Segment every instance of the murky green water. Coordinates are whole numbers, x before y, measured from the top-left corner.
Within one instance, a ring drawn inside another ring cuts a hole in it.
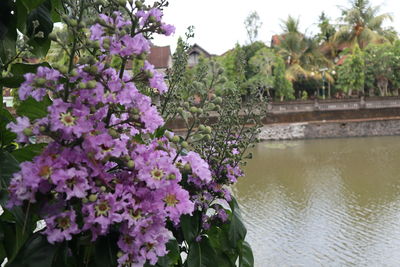
[[[260,144],[253,150],[254,156],[245,169],[247,174],[233,189],[242,207],[242,213],[248,228],[248,239],[254,250],[256,266],[400,266],[400,137],[379,137],[373,138],[336,139],[265,143]]]

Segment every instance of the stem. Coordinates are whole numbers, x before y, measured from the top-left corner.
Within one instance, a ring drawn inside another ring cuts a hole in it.
[[[73,68],[74,56],[75,56],[78,39],[77,34],[73,34],[73,45],[70,54],[68,70],[68,75],[70,74]],[[80,7],[78,18],[78,26],[82,19],[84,10],[84,6],[85,0],[81,0],[79,9]],[[70,83],[68,79],[64,93],[64,101],[67,102],[69,94],[69,91]]]
[[[25,233],[27,220],[28,220],[28,216],[30,211],[30,204],[31,204],[29,201],[27,209],[25,216],[24,222],[22,230],[22,237]]]

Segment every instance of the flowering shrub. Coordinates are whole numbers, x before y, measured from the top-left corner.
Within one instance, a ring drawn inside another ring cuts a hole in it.
[[[73,35],[71,46],[64,46],[69,59],[68,66],[38,66],[35,72],[25,74],[18,91],[22,104],[17,111],[21,116],[7,124],[7,129],[15,134],[23,152],[33,153],[31,160],[22,157],[17,171],[13,173],[8,186],[8,199],[3,217],[21,212],[25,217],[22,224],[15,221],[22,233],[23,238],[15,251],[6,254],[10,266],[36,266],[27,255],[39,254],[38,243],[49,251],[50,260],[40,266],[141,266],[146,264],[164,266],[215,266],[216,262],[230,266],[235,265],[239,256],[242,267],[251,265],[251,251],[244,241],[245,229],[238,216],[236,203],[225,186],[234,183],[242,174],[238,165],[226,160],[216,168],[203,158],[207,155],[188,150],[182,138],[165,129],[164,120],[149,96],[141,88],[151,88],[151,93],[163,96],[169,92],[162,74],[158,73],[149,62],[142,60],[150,48],[149,39],[152,33],[171,35],[175,28],[162,21],[162,8],[168,4],[163,0],[147,7],[141,2],[111,1],[113,12],[101,15],[86,32],[82,21],[89,6],[81,0],[78,6],[69,6],[72,14],[63,18]],[[124,69],[129,60],[138,61],[142,68],[132,74]],[[30,145],[33,136],[48,137],[48,144]],[[35,115],[23,109],[29,102],[43,109]],[[33,226],[41,218],[45,223],[44,229],[32,235]],[[225,234],[229,235],[225,241],[234,241],[231,250],[227,252],[222,243]],[[231,208],[212,202],[218,197],[231,203]],[[120,68],[110,67],[111,56],[120,59]],[[236,142],[230,141],[233,156],[238,153]],[[9,219],[5,220],[1,227],[9,226]],[[214,214],[208,214],[211,203]],[[183,259],[179,253],[188,253]],[[58,43],[57,35],[51,37]],[[221,233],[224,222],[226,231]],[[9,159],[13,160],[12,155],[6,154]],[[22,154],[16,150],[14,156]]]

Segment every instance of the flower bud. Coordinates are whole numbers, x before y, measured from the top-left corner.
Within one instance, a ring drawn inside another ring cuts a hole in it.
[[[203,109],[202,108],[198,108],[197,113],[202,114],[203,113]]]
[[[57,35],[53,32],[49,34],[48,37],[51,41],[57,41]]]
[[[46,127],[44,126],[40,126],[39,129],[40,132],[42,133],[46,132]]]
[[[222,98],[220,97],[216,97],[214,101],[216,105],[217,104],[222,104]]]
[[[135,5],[139,10],[142,9],[143,5],[141,1],[135,1]]]
[[[129,160],[126,165],[127,165],[127,167],[132,169],[133,168],[135,167],[135,162],[133,160]]]
[[[92,80],[87,82],[87,87],[90,89],[92,89],[96,87],[97,83],[96,81]]]
[[[183,168],[184,171],[187,172],[191,172],[191,166],[189,164],[185,164]]]
[[[172,139],[173,144],[174,143],[178,143],[180,140],[179,136],[175,135]]]
[[[74,68],[71,72],[72,77],[73,76],[77,76],[78,74],[77,70],[75,69]]]
[[[37,78],[36,77],[35,82],[37,86],[42,86],[46,83],[46,79],[42,78]]]
[[[189,145],[188,146],[188,142],[185,141],[184,140],[181,144],[182,147],[186,149],[187,149]]]
[[[204,131],[205,129],[205,125],[201,124],[201,126],[200,124],[198,128],[199,130],[200,131]]]
[[[168,175],[167,178],[169,180],[175,180],[176,179],[176,175],[172,173]]]
[[[113,138],[118,138],[119,136],[119,134],[115,129],[112,128],[108,129],[108,131],[109,135]]]
[[[192,113],[196,113],[198,109],[196,107],[192,106],[193,107],[190,107],[189,111]]]
[[[33,132],[31,128],[26,128],[23,130],[23,134],[27,136],[32,136],[33,134]]]
[[[73,19],[71,19],[70,18],[69,23],[72,27],[76,27],[78,24],[77,20]]]
[[[205,129],[205,133],[210,134],[212,132],[212,128],[210,126],[206,126]]]
[[[211,139],[211,135],[210,134],[206,134],[206,136],[205,134],[203,139],[207,141],[210,141]]]
[[[96,201],[98,197],[97,194],[93,194],[89,195],[89,199],[88,197],[89,201],[94,202]]]
[[[85,84],[87,83],[81,82],[78,84],[78,87],[81,89],[85,89],[87,85]]]
[[[182,113],[183,112],[183,108],[182,107],[178,107],[177,110],[178,113]]]
[[[106,191],[106,187],[105,186],[101,186],[100,189],[103,193],[104,192]]]

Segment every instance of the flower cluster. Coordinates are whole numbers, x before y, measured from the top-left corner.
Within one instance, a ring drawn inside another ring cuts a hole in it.
[[[141,93],[137,88],[132,74],[117,71],[107,65],[108,57],[100,54],[93,63],[81,64],[66,74],[47,67],[39,67],[37,73],[24,76],[26,80],[19,91],[21,100],[32,96],[39,101],[50,91],[53,99],[46,117],[31,122],[26,118],[17,118],[17,122],[9,124],[9,128],[17,134],[20,142],[29,142],[28,137],[33,134],[46,135],[53,139],[39,156],[35,157],[32,162],[22,162],[20,171],[14,175],[9,187],[10,196],[9,207],[32,203],[37,206],[46,223],[44,233],[50,243],[70,240],[77,235],[90,235],[93,241],[112,232],[119,233],[118,246],[120,250],[118,261],[120,266],[142,266],[147,261],[155,265],[158,257],[166,254],[166,243],[171,235],[166,226],[168,221],[177,226],[181,215],[193,213],[194,203],[187,192],[181,185],[182,174],[191,169],[191,181],[196,184],[205,184],[211,181],[211,173],[206,162],[193,152],[185,156],[178,155],[166,137],[155,137],[151,134],[164,123],[149,97]],[[142,54],[150,49],[149,41],[140,34],[123,34],[124,29],[132,23],[123,19],[119,12],[109,17],[102,14],[100,22],[91,27],[91,40],[100,42],[101,51],[123,57]],[[158,23],[159,31],[168,35],[172,31],[170,26],[160,22],[162,12],[152,9],[137,14],[141,27],[146,27],[146,23]],[[146,82],[161,93],[168,90],[162,78],[147,61],[141,71],[153,73]]]

